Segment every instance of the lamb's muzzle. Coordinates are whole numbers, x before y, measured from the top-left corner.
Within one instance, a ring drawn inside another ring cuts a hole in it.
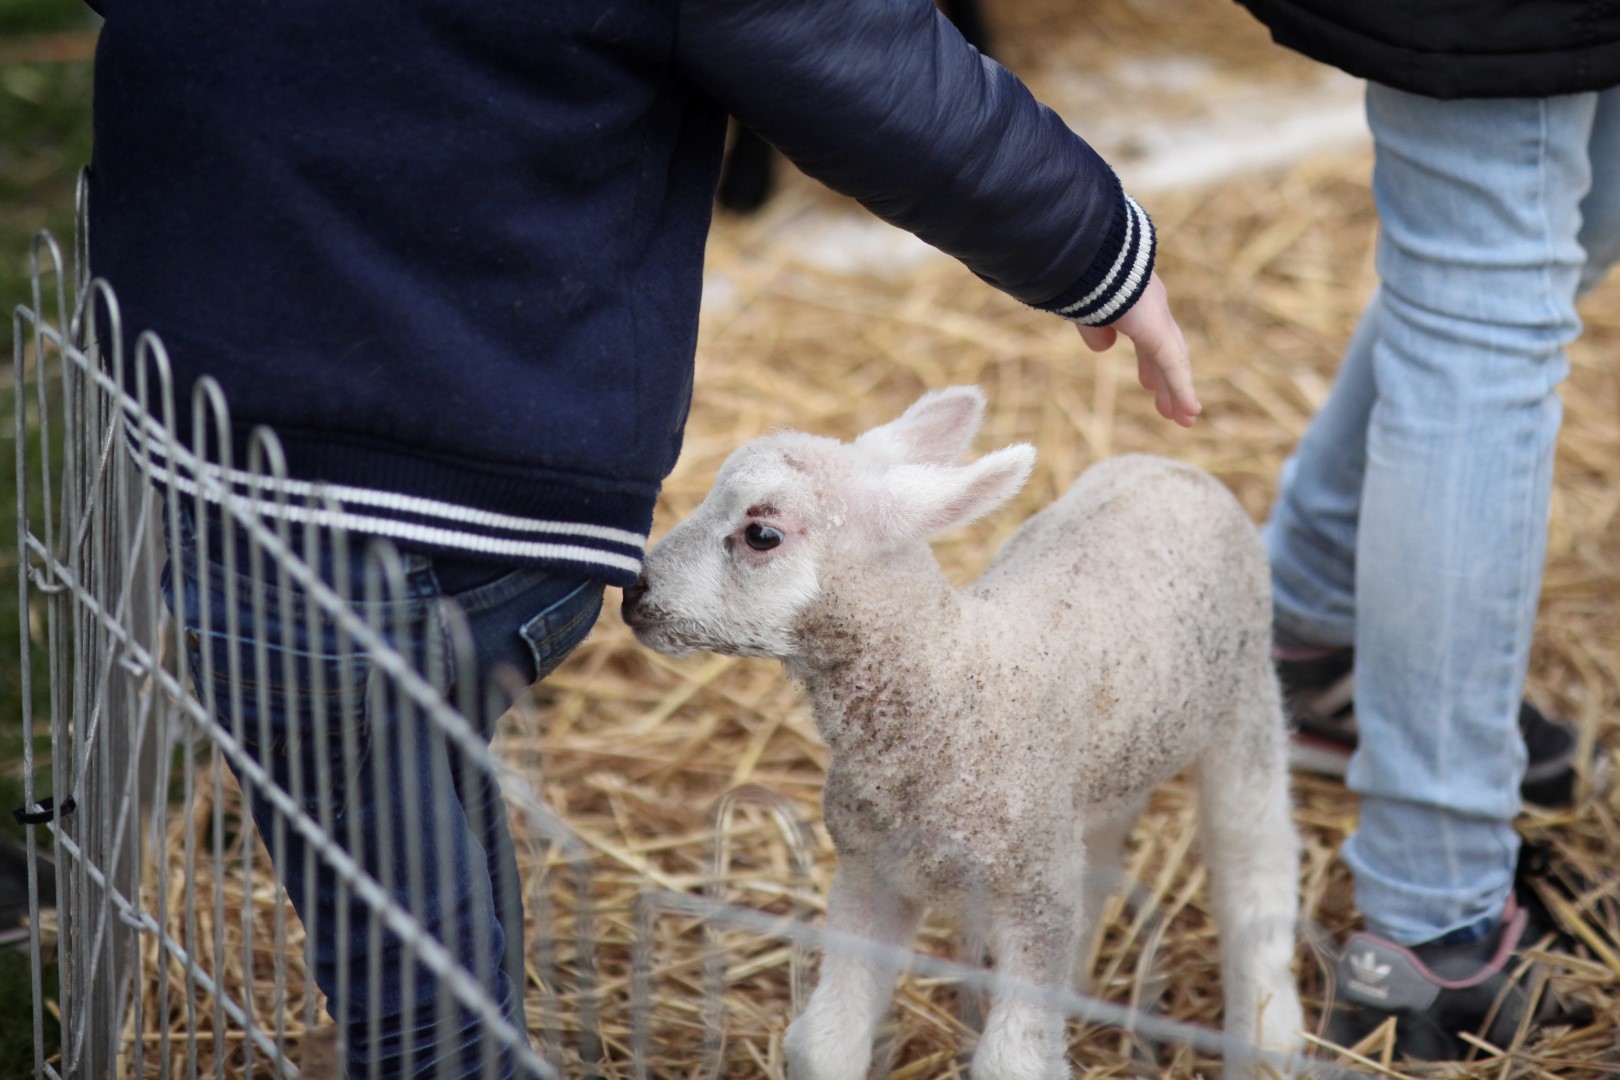
[[[1095,931],[1096,914],[1119,873],[1122,840],[1148,792],[1189,763],[1196,765],[1211,904],[1220,926],[1228,1044],[1297,1051],[1302,1018],[1291,967],[1296,937],[1298,841],[1290,818],[1281,703],[1270,659],[1269,570],[1254,527],[1228,491],[1205,473],[1169,461],[1133,455],[1100,463],[1020,528],[974,585],[954,590],[928,548],[929,539],[998,508],[1021,489],[1035,460],[1030,446],[1011,446],[958,465],[978,429],[985,401],[973,387],[929,393],[902,416],[847,443],[793,432],[756,439],[732,453],[703,503],[647,555],[643,578],[625,594],[624,617],[645,644],[669,653],[699,650],[779,658],[806,688],[829,758],[823,812],[841,861],[828,906],[828,928],[905,945],[926,906],[960,917],[982,914],[999,973],[1042,986],[1070,985]],[[805,1014],[790,1026],[786,1046],[793,1080],[863,1077],[895,974],[865,956],[833,951]],[[973,1059],[976,1079],[1066,1077],[1063,1015],[1041,1001],[1010,993],[997,999]]]

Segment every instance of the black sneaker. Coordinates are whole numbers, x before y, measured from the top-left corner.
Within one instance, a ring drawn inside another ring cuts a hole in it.
[[[1532,925],[1555,928],[1557,938],[1552,947],[1556,951],[1601,962],[1620,952],[1620,892],[1608,880],[1594,881],[1551,843],[1522,840],[1517,861],[1514,890],[1518,904],[1527,911]],[[1563,926],[1558,908],[1580,919],[1582,932],[1578,937]]]
[[[1276,664],[1290,721],[1290,764],[1293,769],[1342,778],[1358,742],[1353,706],[1354,674],[1352,649],[1339,649],[1308,660],[1279,660]],[[1522,701],[1518,720],[1528,751],[1527,769],[1520,789],[1524,802],[1549,809],[1564,808],[1574,802],[1577,773],[1575,766],[1579,734],[1572,723],[1547,717],[1527,701]],[[1599,748],[1591,764],[1593,785],[1602,788],[1609,761]]]
[[[1467,945],[1431,944],[1407,948],[1366,932],[1351,935],[1337,963],[1334,976],[1335,1004],[1327,1025],[1326,1038],[1342,1047],[1353,1048],[1394,1017],[1394,1057],[1423,1061],[1464,1061],[1476,1049],[1458,1033],[1470,1033],[1499,1048],[1511,1047],[1527,1017],[1529,1030],[1558,1026],[1582,1027],[1593,1021],[1590,1007],[1561,1000],[1551,989],[1542,964],[1525,959],[1521,951],[1532,948],[1544,949],[1557,942],[1557,932],[1544,925],[1514,898],[1510,901],[1499,928],[1485,940]]]

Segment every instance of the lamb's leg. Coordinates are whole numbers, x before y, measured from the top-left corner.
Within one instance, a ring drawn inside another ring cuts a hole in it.
[[[788,1027],[784,1043],[791,1080],[865,1080],[875,1034],[886,1008],[899,970],[892,956],[878,955],[879,950],[829,941],[822,961],[819,981],[803,1014]],[[840,866],[828,897],[827,929],[830,933],[857,937],[878,946],[907,946],[912,942],[922,910],[900,896],[883,881],[877,867],[866,862],[845,860]]]
[[[1083,992],[1089,989],[1091,980],[1090,961],[1102,915],[1108,899],[1120,891],[1123,881],[1123,847],[1125,839],[1140,813],[1142,803],[1134,801],[1128,809],[1112,815],[1095,817],[1084,828],[1084,844],[1086,863],[1083,884],[1083,898],[1078,920],[1076,960],[1072,985]]]
[[[1233,1047],[1228,1050],[1229,1076],[1246,1070],[1233,1056],[1256,1043],[1270,1050],[1293,1052],[1300,1048],[1303,1019],[1293,970],[1298,912],[1299,841],[1292,821],[1282,709],[1269,677],[1242,721],[1249,727],[1237,737],[1217,740],[1198,760],[1201,841],[1210,881],[1211,902],[1219,931],[1227,1033]]]
[[[1017,982],[1013,988],[999,987],[972,1062],[973,1080],[1068,1080],[1069,1070],[1066,1059],[1066,1014],[1062,1009],[1037,997],[1041,989],[1067,990],[1077,961],[1079,913],[1061,898],[1077,894],[1071,889],[1058,889],[997,904],[992,916],[991,944],[997,975]]]

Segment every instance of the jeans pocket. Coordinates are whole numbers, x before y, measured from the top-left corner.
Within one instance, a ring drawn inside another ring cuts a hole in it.
[[[271,783],[296,801],[310,817],[342,816],[362,767],[368,762],[374,693],[372,663],[359,647],[340,648],[329,628],[310,636],[299,618],[288,628],[272,617],[256,628],[245,611],[237,635],[225,632],[229,589],[219,589],[211,599],[211,628],[205,632],[197,615],[198,592],[192,579],[184,638],[187,663],[195,691],[219,729],[237,742],[243,754],[267,773]],[[235,762],[232,769],[249,786]]]
[[[599,616],[603,602],[604,585],[600,582],[587,580],[520,626],[520,634],[531,650],[535,667],[535,682],[545,678],[584,640]]]

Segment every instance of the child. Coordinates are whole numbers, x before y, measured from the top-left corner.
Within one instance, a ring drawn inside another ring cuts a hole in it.
[[[1520,1023],[1567,1022],[1577,1014],[1529,996],[1530,978],[1513,979],[1520,947],[1534,945],[1542,930],[1513,896],[1518,839],[1513,827],[1528,755],[1541,773],[1524,790],[1536,797],[1574,745],[1573,731],[1521,702],[1545,549],[1564,345],[1580,331],[1575,298],[1607,272],[1620,239],[1620,12],[1597,5],[1526,3],[1320,5],[1303,0],[1242,0],[1288,45],[1368,79],[1367,112],[1376,147],[1373,192],[1381,223],[1377,262],[1380,284],[1345,355],[1333,392],[1286,467],[1267,533],[1273,564],[1277,630],[1286,682],[1304,692],[1317,674],[1354,665],[1357,746],[1346,780],[1361,797],[1360,823],[1343,848],[1367,931],[1352,938],[1339,965],[1330,1037],[1349,1046],[1394,1015],[1397,1053],[1429,1060],[1459,1059],[1470,1050],[1458,1031],[1507,1045]]]

